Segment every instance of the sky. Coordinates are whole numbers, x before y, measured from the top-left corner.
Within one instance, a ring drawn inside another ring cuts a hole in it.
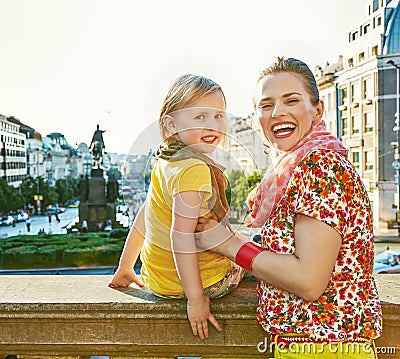
[[[278,0],[204,0],[200,1],[184,0],[0,0],[0,114],[16,117],[45,136],[52,132],[61,132],[73,147],[82,142],[90,143],[97,124],[106,131],[103,135],[107,152],[126,154],[133,148],[143,148],[154,140],[154,135],[149,129],[156,124],[160,107],[170,85],[178,76],[188,73],[206,76],[221,84],[227,99],[227,111],[238,116],[246,116],[252,112],[251,98],[259,71],[274,61],[277,56],[296,57],[306,62],[312,70],[318,65],[335,62],[347,46],[348,32],[357,26],[367,14],[369,0]]]

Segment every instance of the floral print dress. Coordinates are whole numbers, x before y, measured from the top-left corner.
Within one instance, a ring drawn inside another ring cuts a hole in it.
[[[258,287],[259,305],[256,316],[266,332],[273,334],[294,333],[304,333],[312,338],[333,341],[337,340],[354,339],[360,336],[374,339],[381,335],[382,319],[381,308],[373,275],[374,244],[371,208],[367,193],[360,178],[347,158],[334,151],[318,150],[306,155],[296,167],[283,197],[264,226],[261,233],[263,246],[272,252],[284,254],[295,254],[296,246],[294,234],[295,218],[298,214],[306,215],[326,223],[339,232],[342,238],[342,244],[328,285],[324,293],[314,302],[307,301],[295,295],[260,281]]]

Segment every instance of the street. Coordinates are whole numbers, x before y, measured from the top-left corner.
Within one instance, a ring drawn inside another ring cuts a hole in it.
[[[78,219],[78,208],[67,208],[65,212],[59,214],[60,222],[59,223],[53,214],[50,224],[47,215],[31,216],[31,226],[29,234],[27,231],[27,227],[25,222],[20,222],[15,224],[15,227],[11,226],[0,226],[0,238],[4,238],[17,235],[34,235],[38,234],[39,230],[43,228],[46,233],[59,234],[67,233],[66,228],[62,227],[65,227],[73,221]]]

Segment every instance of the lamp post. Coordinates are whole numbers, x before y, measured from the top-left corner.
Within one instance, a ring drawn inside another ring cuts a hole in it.
[[[400,81],[399,77],[400,69],[400,65],[398,65],[392,60],[387,60],[386,63],[396,68],[396,105],[395,122],[395,126],[392,130],[396,132],[396,145],[394,157],[394,161],[392,165],[396,172],[397,195],[397,210],[396,219],[399,223],[400,204],[400,153],[399,149],[400,143]],[[398,228],[398,234],[400,237],[400,228]]]

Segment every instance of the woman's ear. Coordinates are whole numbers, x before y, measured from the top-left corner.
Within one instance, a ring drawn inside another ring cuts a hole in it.
[[[165,115],[162,119],[163,126],[166,131],[167,131],[169,135],[172,135],[176,133],[175,124],[174,119],[169,115]]]
[[[319,100],[318,104],[316,106],[316,113],[315,115],[318,120],[321,119],[324,113],[324,102],[321,100]]]

